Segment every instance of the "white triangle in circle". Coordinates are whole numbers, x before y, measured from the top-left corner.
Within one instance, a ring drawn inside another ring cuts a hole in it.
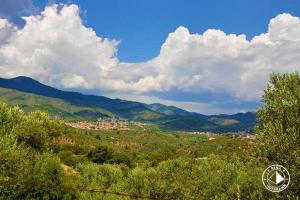
[[[278,172],[274,172],[276,173],[276,184],[277,184],[281,183],[284,179]]]

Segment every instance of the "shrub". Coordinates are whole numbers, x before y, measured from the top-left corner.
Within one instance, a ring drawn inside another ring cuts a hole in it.
[[[113,152],[114,151],[106,146],[98,146],[94,149],[90,150],[87,154],[87,156],[92,162],[100,164],[110,161],[112,158]]]
[[[61,135],[64,130],[64,127],[62,123],[56,120],[51,120],[47,113],[36,111],[38,112],[33,112],[26,116],[22,118],[22,121],[15,126],[12,130],[13,133],[16,137],[18,142],[22,143],[23,142],[35,150],[40,151],[44,150],[47,146],[48,142],[49,141],[51,137],[55,137]]]

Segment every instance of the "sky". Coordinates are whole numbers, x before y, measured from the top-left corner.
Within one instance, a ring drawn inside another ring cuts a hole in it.
[[[96,94],[148,103],[162,103],[205,114],[235,113],[255,110],[260,105],[260,101],[270,73],[275,72],[283,73],[300,70],[300,2],[296,0],[281,1],[277,0],[226,0],[222,1],[212,0],[151,0],[101,0],[95,1],[73,0],[56,1],[42,0],[0,0],[0,76],[6,78],[22,75],[30,76],[44,83],[58,88]]]

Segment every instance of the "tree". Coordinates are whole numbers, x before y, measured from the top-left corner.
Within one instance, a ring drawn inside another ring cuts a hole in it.
[[[289,170],[292,177],[293,177],[289,189],[293,194],[300,195],[299,187],[300,183],[300,107],[300,78],[298,72],[287,74],[272,74],[267,88],[264,93],[263,97],[264,107],[258,110],[259,124],[256,130],[256,140],[259,154],[267,164],[280,164],[284,166]]]
[[[87,155],[87,156],[92,162],[100,164],[107,162],[112,159],[113,151],[113,150],[105,146],[99,146],[94,149],[90,150]]]
[[[25,116],[22,110],[17,107],[14,107],[10,108],[4,103],[0,101],[0,135],[5,135],[10,134],[10,133],[13,128],[14,127],[21,123]]]
[[[61,121],[51,119],[49,115],[46,113],[38,111],[35,111],[23,117],[21,122],[20,122],[12,128],[12,132],[16,137],[18,141],[18,142],[23,143],[22,142],[26,144],[32,148],[38,151],[42,151],[43,150],[47,147],[47,143],[52,137],[56,137],[62,134],[65,130],[65,128]]]

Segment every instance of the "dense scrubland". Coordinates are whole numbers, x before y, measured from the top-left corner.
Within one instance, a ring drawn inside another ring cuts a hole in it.
[[[166,132],[151,126],[144,128],[133,127],[129,130],[121,131],[81,130],[66,126],[63,121],[54,118],[43,112],[37,111],[26,114],[19,107],[10,107],[0,102],[0,199],[140,199],[144,198],[153,199],[285,199],[299,199],[300,170],[300,79],[298,73],[281,75],[273,74],[270,79],[270,83],[263,98],[265,106],[257,112],[260,120],[256,128],[256,138],[252,139],[230,134],[216,135],[211,141],[206,135],[194,135],[177,132]],[[269,164],[282,164],[289,170],[292,178],[289,187],[281,193],[272,193],[265,189],[261,181],[262,172]]]

